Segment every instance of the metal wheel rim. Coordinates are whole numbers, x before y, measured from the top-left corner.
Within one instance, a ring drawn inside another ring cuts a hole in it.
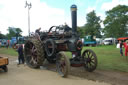
[[[85,63],[85,68],[89,69],[89,71],[94,71],[92,70],[96,69],[97,63],[97,61],[95,53],[89,50],[88,50],[84,52],[82,56],[83,56]]]
[[[27,56],[27,60],[28,62],[27,63],[31,65],[37,65],[37,50],[32,42],[29,42],[29,44],[30,48],[26,48],[28,47],[25,48],[29,51],[29,54],[25,55]]]

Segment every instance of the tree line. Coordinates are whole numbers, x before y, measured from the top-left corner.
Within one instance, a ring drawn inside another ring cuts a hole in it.
[[[106,11],[106,16],[104,21],[100,19],[100,16],[97,16],[94,10],[87,14],[86,18],[87,22],[84,26],[78,27],[78,31],[80,35],[80,37],[85,37],[83,36],[90,35],[95,36],[99,38],[104,37],[112,37],[116,38],[120,37],[124,37],[128,36],[128,6],[124,5],[119,5],[115,7],[108,11]],[[102,29],[101,24],[102,22],[104,26]]]
[[[9,40],[13,37],[14,37],[18,36],[16,37],[22,36],[22,30],[19,28],[12,27],[8,27],[7,31],[9,32],[5,35],[1,33],[0,34],[0,39],[9,39]]]

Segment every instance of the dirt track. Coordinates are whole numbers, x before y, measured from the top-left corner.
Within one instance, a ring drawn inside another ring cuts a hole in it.
[[[57,73],[55,70],[55,67],[50,65],[51,64],[46,64],[45,67],[44,67],[40,69],[32,69],[24,65],[17,66],[17,61],[16,63],[17,57],[13,56],[7,56],[9,57],[10,63],[8,66],[9,71],[7,73],[0,71],[0,85],[128,85],[128,73],[118,72],[102,71],[96,70],[95,72],[91,73],[87,72],[82,68],[71,68],[71,71],[69,76],[67,77],[69,78],[61,78]],[[1,56],[6,56],[8,55],[0,55]]]

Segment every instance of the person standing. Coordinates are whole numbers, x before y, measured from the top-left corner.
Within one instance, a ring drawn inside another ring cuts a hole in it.
[[[0,41],[0,49],[2,44]]]
[[[21,60],[23,65],[24,63],[24,59],[23,50],[23,46],[21,44],[18,49],[18,65],[21,64]]]
[[[123,55],[123,45],[122,41],[119,41],[120,46],[119,44],[120,48],[120,53],[122,57]]]
[[[128,40],[125,40],[127,41],[122,44],[124,44],[125,52],[125,56],[127,56],[128,50]]]
[[[6,44],[7,50],[10,44],[10,41],[8,40],[7,39]]]
[[[35,33],[38,33],[40,36],[40,33],[41,27],[37,29],[36,29]]]

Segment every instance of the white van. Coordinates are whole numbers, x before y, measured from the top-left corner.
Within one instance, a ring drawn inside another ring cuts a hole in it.
[[[110,45],[115,44],[115,40],[117,39],[114,38],[105,38],[103,42],[105,46],[106,45]]]

